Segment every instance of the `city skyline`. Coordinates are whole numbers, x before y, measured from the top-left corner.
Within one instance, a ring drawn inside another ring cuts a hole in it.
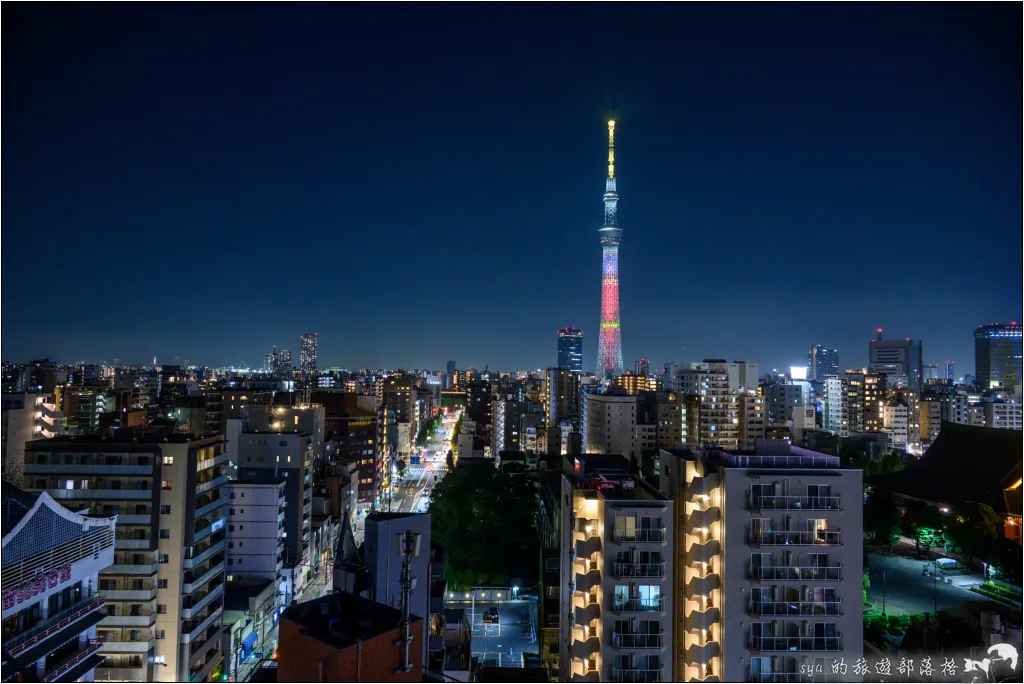
[[[629,163],[628,248],[620,256],[625,357],[686,363],[711,356],[755,360],[766,370],[803,364],[809,344],[838,348],[844,368],[866,365],[872,331],[923,340],[925,364],[953,360],[962,374],[974,368],[972,331],[979,325],[1021,319],[1020,274],[1020,79],[1018,7],[750,7],[741,20],[717,7],[622,7],[615,13],[517,8],[484,44],[445,25],[446,10],[413,9],[399,20],[366,7],[259,9],[239,16],[224,8],[12,6],[6,59],[10,166],[4,251],[5,287],[6,361],[122,359],[123,364],[178,357],[213,366],[258,362],[272,346],[297,350],[299,333],[320,330],[320,366],[441,368],[453,356],[465,367],[543,368],[555,362],[555,330],[570,325],[586,330],[584,356],[589,371],[596,359],[600,290],[594,234],[604,152],[594,140],[598,125],[613,117],[629,130],[620,150]],[[300,285],[314,295],[292,305],[286,293],[252,308],[262,284],[259,273],[286,265],[287,252],[267,248],[281,229],[290,248],[299,234],[318,256]],[[417,275],[460,249],[459,271],[440,270],[437,282],[452,298],[409,298],[405,279],[376,278],[346,255],[392,255],[397,248]],[[335,301],[371,287],[375,301],[353,326],[335,311]],[[40,278],[35,251],[40,234],[56,247],[57,277]],[[67,297],[72,271],[88,268],[95,298]],[[335,42],[331,17],[366,22],[366,34]],[[475,6],[457,16],[490,27],[498,10]],[[192,51],[178,60],[177,35],[198,25]],[[550,31],[562,32],[580,47],[563,60]],[[279,34],[281,62],[266,59],[262,38]],[[478,287],[451,287],[478,265],[486,265]],[[862,60],[862,30],[869,26],[876,60]],[[147,286],[126,285],[125,268],[147,274]],[[617,37],[616,60],[602,60],[609,36]],[[436,86],[436,80],[473,84],[467,92]],[[509,212],[509,189],[529,207]],[[776,278],[774,270],[817,274],[806,278]],[[400,98],[378,84],[393,82],[406,88]],[[420,32],[424,21],[440,28],[429,39]],[[923,16],[944,31],[921,32]],[[709,37],[725,32],[735,37],[723,46]],[[543,289],[541,298],[528,298],[531,282]],[[429,51],[440,37],[452,51]],[[906,253],[906,264],[877,258]],[[365,64],[368,51],[391,56]],[[509,316],[529,303],[530,316]],[[524,35],[538,47],[524,52]]]

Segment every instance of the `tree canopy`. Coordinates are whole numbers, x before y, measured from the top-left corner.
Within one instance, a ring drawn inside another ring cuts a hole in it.
[[[870,536],[872,543],[888,546],[890,549],[899,537],[901,521],[900,513],[891,493],[875,488],[870,494],[867,502],[864,507],[863,520],[864,532]]]
[[[475,464],[453,470],[433,489],[429,511],[431,515],[432,537],[444,545],[448,551],[450,579],[458,590],[476,584],[502,584],[516,577],[529,581],[535,577],[539,560],[539,544],[536,529],[537,500],[534,485],[523,476],[506,475],[489,464]]]
[[[904,535],[915,541],[916,550],[920,551],[921,541],[929,548],[934,544],[939,532],[946,521],[936,507],[920,500],[908,499],[906,509],[901,520],[901,529]]]
[[[1001,536],[999,517],[989,505],[970,502],[965,502],[955,506],[953,514],[944,529],[944,536],[949,546],[972,559],[988,559],[992,553],[995,543]]]

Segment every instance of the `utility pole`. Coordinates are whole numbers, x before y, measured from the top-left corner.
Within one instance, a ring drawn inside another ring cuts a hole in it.
[[[411,531],[405,531],[400,538],[400,543],[403,556],[401,575],[401,621],[404,631],[403,637],[395,645],[403,645],[403,664],[394,670],[395,674],[410,672],[412,668],[410,657],[410,645],[412,641],[410,633],[411,612],[410,610],[412,581],[411,576],[411,569],[412,557],[416,551],[417,541],[417,535]]]

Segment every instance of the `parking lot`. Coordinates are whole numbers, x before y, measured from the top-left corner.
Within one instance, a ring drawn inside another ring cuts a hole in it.
[[[516,600],[497,603],[478,602],[471,608],[467,607],[467,613],[472,612],[471,620],[472,630],[472,651],[483,667],[484,663],[509,667],[523,667],[522,653],[538,653],[538,646],[531,618],[531,605],[529,601]],[[487,608],[497,607],[499,611],[499,623],[485,623],[483,618]]]

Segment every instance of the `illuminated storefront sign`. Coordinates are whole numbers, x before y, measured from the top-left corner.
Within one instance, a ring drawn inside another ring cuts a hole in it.
[[[71,576],[71,564],[66,564],[56,569],[39,571],[35,576],[14,587],[3,587],[3,609],[7,610],[61,584],[70,580]]]

